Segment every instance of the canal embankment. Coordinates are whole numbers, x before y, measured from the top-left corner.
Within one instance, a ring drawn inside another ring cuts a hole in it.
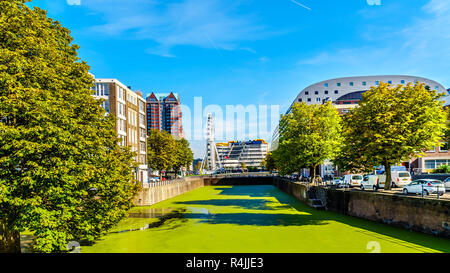
[[[319,200],[325,210],[331,211],[376,222],[446,238],[450,238],[450,200],[440,200],[426,199],[413,196],[407,196],[391,194],[380,192],[371,192],[353,191],[316,186],[310,186],[306,184],[277,177],[268,176],[264,177],[222,177],[206,176],[204,177],[192,177],[183,179],[164,185],[145,188],[139,193],[135,200],[136,206],[147,206],[155,204],[204,186],[261,185],[273,185],[304,203],[310,205]]]
[[[280,178],[274,178],[274,185],[281,190],[293,196],[297,199],[309,205],[311,196],[322,200],[326,210],[337,212],[348,215],[389,225],[442,237],[450,238],[450,200],[444,200],[426,199],[413,196],[407,196],[390,194],[379,192],[349,191],[350,190],[329,188],[317,186],[309,186],[306,184],[292,182],[288,180]]]

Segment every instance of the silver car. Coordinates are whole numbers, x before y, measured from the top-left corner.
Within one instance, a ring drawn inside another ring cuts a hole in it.
[[[450,191],[450,177],[447,178],[443,181],[445,185],[446,191]]]
[[[403,189],[403,194],[407,195],[407,194],[411,193],[418,194],[422,194],[425,196],[431,194],[437,194],[442,195],[446,192],[444,184],[442,181],[433,179],[418,179],[405,186]]]

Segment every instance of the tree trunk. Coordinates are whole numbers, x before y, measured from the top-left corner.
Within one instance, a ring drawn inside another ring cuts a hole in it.
[[[313,167],[312,176],[311,183],[313,183],[314,185],[315,181],[316,171],[316,166]]]
[[[391,181],[392,177],[391,172],[391,166],[390,164],[386,162],[385,165],[386,182],[385,183],[385,190],[390,190],[391,188]]]
[[[159,170],[159,174],[160,182],[162,182],[162,170]]]
[[[16,231],[10,231],[8,230],[6,225],[2,222],[0,222],[0,253],[21,253],[20,240],[20,233]]]

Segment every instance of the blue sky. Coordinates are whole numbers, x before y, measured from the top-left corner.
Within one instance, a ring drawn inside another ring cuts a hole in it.
[[[203,97],[203,105],[216,104],[221,106],[241,104],[246,105],[255,104],[280,105],[280,112],[285,112],[298,93],[308,85],[331,78],[362,75],[399,74],[423,76],[437,81],[450,89],[450,0],[381,0],[381,5],[369,5],[370,0],[188,0],[167,1],[147,0],[35,0],[28,5],[47,9],[49,15],[71,30],[76,43],[81,46],[79,54],[91,67],[91,72],[98,78],[115,78],[137,90],[142,90],[144,94],[173,91],[180,94],[182,103],[192,107],[196,96]],[[193,144],[196,157],[202,156],[202,143]]]

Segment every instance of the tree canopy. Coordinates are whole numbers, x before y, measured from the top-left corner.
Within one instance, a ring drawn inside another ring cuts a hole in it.
[[[304,168],[313,168],[313,177],[315,177],[315,168],[328,159],[332,159],[339,153],[342,141],[341,132],[341,119],[336,108],[329,102],[321,105],[308,105],[305,103],[295,103],[292,107],[290,113],[282,116],[279,127],[279,142],[278,149],[273,152],[275,163],[281,174],[288,174],[297,172]]]
[[[346,140],[340,158],[337,163],[343,168],[349,170],[359,169],[372,170],[376,166],[385,166],[387,179],[385,189],[391,189],[391,166],[398,164],[413,157],[419,157],[423,155],[425,150],[428,150],[434,146],[439,146],[441,141],[444,137],[444,130],[446,126],[446,114],[439,99],[441,95],[435,90],[427,90],[423,84],[418,82],[414,85],[410,84],[406,85],[391,86],[388,84],[382,83],[363,94],[363,98],[358,107],[352,110],[344,119],[344,136]]]
[[[77,57],[78,46],[73,44],[70,31],[46,16],[46,12],[38,8],[30,9],[21,1],[0,1],[0,223],[0,251],[20,251],[20,232],[27,230],[33,233],[35,239],[34,246],[35,251],[46,252],[66,251],[68,241],[94,240],[118,222],[130,207],[138,186],[132,181],[133,154],[127,149],[120,148],[115,130],[115,120],[100,107],[101,102],[93,98],[93,78],[88,74],[89,66]]]
[[[193,162],[194,158],[193,152],[192,151],[189,146],[189,142],[185,139],[183,138],[175,141],[177,146],[176,149],[176,159],[173,165],[173,168],[176,173],[183,167],[189,168],[189,165]]]
[[[266,168],[266,170],[268,170],[271,174],[276,168],[276,163],[273,154],[269,152],[266,156],[263,162],[262,161],[262,166]]]
[[[168,132],[162,131],[152,129],[148,137],[148,153],[147,151],[148,159],[148,164],[151,169],[159,171],[160,178],[162,178],[162,171],[171,169],[175,164],[178,158],[177,155],[178,146],[175,140]]]

